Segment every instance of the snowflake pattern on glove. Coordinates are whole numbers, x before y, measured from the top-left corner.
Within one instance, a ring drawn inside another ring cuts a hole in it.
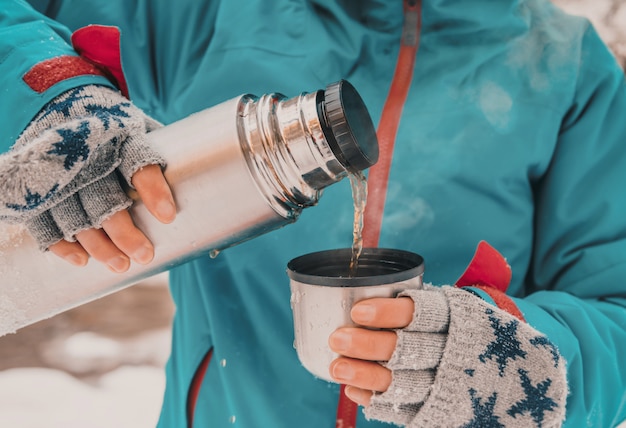
[[[12,204],[7,204],[7,207],[16,211],[28,211],[34,209],[38,207],[44,203],[54,195],[59,185],[55,185],[47,194],[43,196],[38,193],[34,193],[28,188],[26,189],[26,193],[24,197],[26,203],[24,205]]]
[[[86,95],[83,86],[67,91],[67,92],[49,103],[43,108],[41,114],[34,120],[37,122],[41,122],[51,115],[58,114],[65,118],[70,118],[72,113],[72,108],[76,102],[93,98],[91,95]]]
[[[496,339],[488,345],[486,351],[479,356],[479,360],[484,363],[488,359],[495,359],[498,365],[499,370],[499,374],[502,378],[509,359],[514,360],[518,358],[525,358],[527,353],[521,349],[521,344],[517,338],[517,330],[519,325],[519,321],[513,320],[506,324],[502,325],[500,319],[493,316],[494,311],[489,308],[486,312],[488,316]]]
[[[490,324],[493,334],[493,340],[488,342],[483,353],[479,354],[477,359],[483,366],[489,363],[495,363],[499,377],[510,379],[514,375],[509,367],[513,362],[522,363],[527,359],[529,352],[524,350],[529,345],[536,349],[543,349],[548,351],[554,368],[558,368],[561,358],[555,345],[546,336],[536,335],[529,338],[519,336],[518,331],[522,324],[518,319],[503,320],[492,308],[487,308],[484,312]],[[546,414],[558,408],[559,404],[550,395],[553,382],[552,378],[548,376],[534,384],[527,369],[521,368],[518,363],[517,371],[519,398],[511,404],[510,399],[503,403],[506,407],[505,414],[515,419],[522,416],[529,416],[534,426],[540,428],[545,426]],[[501,412],[495,413],[498,406],[499,395],[497,390],[491,391],[486,387],[487,393],[483,399],[475,388],[469,388],[468,393],[473,413],[472,419],[463,428],[483,427],[488,428],[498,428],[508,426],[503,424]],[[464,373],[469,377],[474,377],[478,369],[465,368]],[[486,368],[487,372],[494,369]]]
[[[161,125],[146,115],[118,92],[103,86],[82,86],[68,91],[48,103],[22,134],[8,153],[0,155],[0,220],[24,224],[43,250],[62,239],[73,241],[80,231],[99,226],[111,215],[130,206],[133,202],[124,191],[120,178],[132,189],[131,176],[141,167],[152,164],[166,165],[163,158],[150,148],[145,134]],[[103,187],[110,191],[102,192]]]
[[[565,364],[556,347],[543,335],[524,322],[499,308],[493,306],[471,293],[455,287],[445,286],[436,292],[432,288],[402,292],[413,299],[420,322],[415,324],[423,333],[432,334],[444,330],[447,337],[436,366],[434,379],[419,375],[419,369],[408,370],[406,366],[395,366],[392,361],[409,361],[419,341],[414,346],[408,342],[412,336],[405,331],[397,336],[403,338],[403,344],[395,348],[393,358],[385,364],[392,372],[392,382],[386,392],[374,394],[365,412],[367,417],[394,423],[412,428],[431,426],[462,428],[544,428],[560,426],[565,416],[565,407],[568,390]],[[446,327],[431,323],[425,314],[434,313],[432,319],[442,319],[447,311],[449,321]],[[410,388],[397,388],[399,379],[405,382],[410,379],[416,384]],[[410,391],[418,389],[429,392],[418,396]],[[424,366],[416,361],[413,367]],[[436,294],[445,296],[444,300],[439,299]],[[429,330],[431,324],[438,327]]]
[[[61,136],[62,140],[51,145],[55,147],[46,153],[48,154],[52,154],[64,157],[63,165],[66,170],[70,170],[77,162],[87,160],[90,152],[89,146],[86,141],[91,132],[88,121],[82,121],[77,130],[67,129],[62,129],[55,131]]]
[[[525,394],[525,398],[513,405],[506,413],[513,417],[527,413],[531,415],[533,420],[539,428],[541,427],[544,419],[545,412],[551,411],[558,406],[554,400],[546,395],[553,380],[549,378],[534,386],[528,376],[528,372],[520,368],[518,371]]]
[[[505,426],[499,422],[499,417],[494,414],[494,410],[497,399],[497,394],[495,391],[483,404],[483,400],[477,396],[477,391],[471,388],[470,388],[469,393],[474,411],[474,418],[466,424],[461,427],[464,428],[505,428]]]
[[[155,123],[116,91],[109,88],[97,86],[83,86],[68,91],[48,103],[23,133],[10,151],[0,156],[0,183],[3,183],[0,198],[0,219],[21,221],[40,213],[92,182],[112,172],[120,162],[120,147],[129,136],[146,134]]]
[[[538,336],[530,340],[530,343],[536,347],[541,346],[549,350],[552,356],[554,363],[554,367],[557,369],[560,361],[560,356],[558,350],[555,345],[551,342],[544,336]]]

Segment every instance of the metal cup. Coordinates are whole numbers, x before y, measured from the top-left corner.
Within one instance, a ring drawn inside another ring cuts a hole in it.
[[[291,296],[291,306],[294,318],[295,346],[299,359],[304,367],[315,376],[331,382],[336,382],[330,377],[329,370],[330,363],[339,356],[328,347],[328,339],[331,333],[340,327],[355,326],[350,317],[350,311],[355,302],[374,297],[394,297],[403,290],[421,288],[423,283],[424,262],[422,257],[414,253],[396,249],[374,248],[364,248],[358,260],[358,268],[352,276],[349,267],[352,254],[352,248],[345,248],[311,253],[295,258],[288,263],[287,273],[290,278]]]

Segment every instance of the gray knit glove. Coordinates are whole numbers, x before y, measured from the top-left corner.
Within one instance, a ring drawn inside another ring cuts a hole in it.
[[[392,371],[392,383],[386,392],[375,394],[365,412],[367,417],[410,427],[520,427],[559,427],[565,417],[565,404],[568,391],[565,364],[557,349],[545,336],[506,312],[489,304],[470,292],[448,286],[440,288],[428,286],[421,290],[410,290],[401,294],[412,298],[415,303],[414,319],[406,328],[398,331],[397,346],[390,360],[384,365]]]
[[[26,225],[42,250],[64,238],[69,241],[80,231],[101,225],[111,215],[130,206],[132,201],[123,190],[123,180],[130,186],[130,177],[141,167],[152,164],[164,165],[164,159],[147,145],[145,134],[161,125],[146,115],[118,92],[107,87],[90,85],[69,90],[46,105],[24,131],[10,151],[0,156],[0,220]]]

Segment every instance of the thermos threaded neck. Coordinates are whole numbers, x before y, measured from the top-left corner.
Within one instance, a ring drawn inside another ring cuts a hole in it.
[[[378,144],[374,127],[364,102],[351,84],[343,80],[329,85],[326,89],[289,98],[277,93],[264,95],[258,98],[250,95],[242,97],[239,112],[239,130],[243,153],[258,187],[269,203],[281,216],[295,220],[302,208],[316,204],[322,189],[341,180],[350,173],[361,171],[373,165],[378,160]]]

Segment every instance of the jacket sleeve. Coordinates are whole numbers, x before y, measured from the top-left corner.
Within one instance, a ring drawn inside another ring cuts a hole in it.
[[[23,0],[3,0],[0,10],[0,91],[2,101],[0,103],[0,154],[7,152],[30,121],[44,105],[58,95],[72,88],[87,84],[113,85],[96,67],[80,59],[70,43],[71,33],[67,28],[39,13]]]
[[[570,109],[564,118],[556,150],[550,168],[537,187],[533,262],[527,280],[528,290],[538,290],[526,297],[514,300],[530,324],[547,335],[558,347],[568,364],[569,397],[567,405],[568,411],[565,426],[572,427],[590,426],[614,427],[626,418],[626,278],[626,87],[623,72],[591,27],[583,38],[576,92]]]

